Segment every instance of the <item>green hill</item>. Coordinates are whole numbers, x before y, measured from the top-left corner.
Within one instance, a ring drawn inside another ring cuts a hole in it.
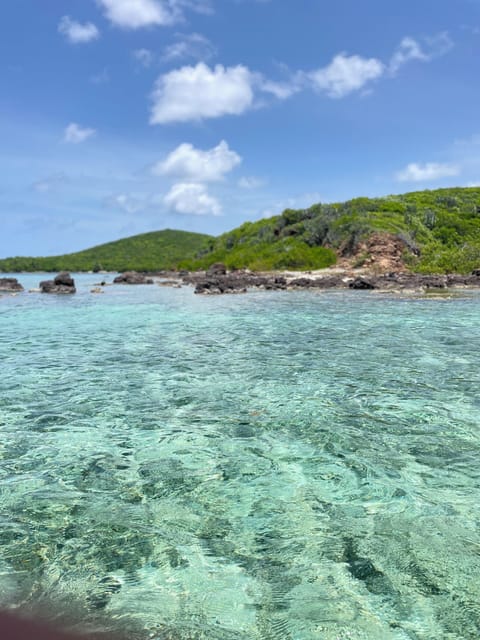
[[[0,260],[0,272],[43,271],[89,271],[93,270],[122,271],[130,270],[145,271],[151,271],[176,268],[180,262],[197,255],[205,245],[212,237],[207,235],[182,231],[166,230],[137,235],[94,247],[80,252],[58,256],[33,258],[21,257],[9,258]]]
[[[368,260],[368,239],[380,233],[401,241],[404,263],[413,270],[426,273],[456,272],[465,273],[480,267],[480,188],[453,188],[408,193],[380,198],[357,198],[343,203],[316,204],[306,209],[287,209],[280,215],[245,224],[216,238],[200,234],[168,230],[143,234],[67,255],[41,258],[10,258],[0,261],[0,271],[84,271],[104,269],[114,271],[134,270],[149,271],[173,268],[204,269],[216,262],[223,262],[230,268],[249,268],[253,270],[302,269],[322,268],[335,264],[338,256],[353,257],[357,266]]]
[[[358,198],[342,203],[314,205],[306,209],[284,211],[281,215],[247,223],[208,242],[208,251],[195,259],[181,263],[185,268],[194,269],[204,268],[215,262],[223,262],[229,267],[246,267],[259,270],[290,268],[321,268],[335,263],[337,256],[358,256],[358,247],[376,232],[385,233],[401,240],[404,247],[403,259],[406,265],[418,272],[467,272],[480,267],[480,188],[454,188],[417,192],[380,198]]]

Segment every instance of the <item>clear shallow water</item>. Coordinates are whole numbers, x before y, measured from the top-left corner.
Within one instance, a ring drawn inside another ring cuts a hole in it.
[[[188,288],[110,287],[103,296],[88,293],[98,276],[78,276],[79,292],[74,298],[29,294],[0,297],[0,602],[37,610],[53,603],[57,614],[72,610],[95,628],[121,626],[134,638],[163,640],[476,639],[480,636],[480,402],[479,397],[480,296],[474,292],[453,300],[404,300],[364,292],[290,293],[252,293],[245,296],[201,297]],[[36,286],[41,277],[20,275],[25,287]]]

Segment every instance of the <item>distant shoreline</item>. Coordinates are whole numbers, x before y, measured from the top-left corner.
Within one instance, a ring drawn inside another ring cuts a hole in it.
[[[191,272],[183,271],[127,272],[116,278],[117,282],[109,281],[102,276],[113,276],[119,272],[75,272],[79,274],[98,277],[91,292],[96,293],[103,292],[102,286],[140,286],[153,285],[178,288],[189,286],[194,288],[194,293],[200,295],[213,295],[246,293],[252,290],[283,291],[290,290],[358,290],[384,292],[396,292],[408,294],[437,293],[441,294],[450,290],[473,289],[480,289],[480,269],[468,275],[458,274],[432,275],[401,271],[397,272],[375,273],[366,269],[346,270],[339,268],[330,268],[313,271],[281,271],[255,272],[247,270],[227,271],[224,265],[215,265],[211,270]],[[19,286],[15,288],[0,273],[0,293],[18,293],[23,291],[21,280],[22,275],[42,274],[46,272],[21,272],[11,275],[19,277],[9,279],[17,281]],[[36,292],[37,288],[29,291]]]
[[[238,271],[219,273],[202,272],[189,274],[182,277],[182,283],[194,285],[196,294],[218,294],[243,293],[251,289],[282,290],[327,290],[331,289],[346,290],[372,290],[389,292],[438,292],[450,289],[473,288],[480,288],[480,270],[468,275],[457,274],[439,275],[430,275],[407,272],[389,272],[378,274],[363,270],[344,270],[337,268],[329,268],[324,270],[295,272],[291,271],[260,272]]]

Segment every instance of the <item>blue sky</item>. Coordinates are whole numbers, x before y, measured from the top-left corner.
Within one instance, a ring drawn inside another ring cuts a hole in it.
[[[246,221],[281,212],[285,207],[301,207],[363,195],[374,196],[442,186],[466,186],[480,183],[479,64],[480,42],[480,1],[470,0],[176,0],[17,0],[4,4],[0,43],[2,78],[0,89],[0,257],[15,255],[48,255],[73,251],[134,234],[168,227],[218,234]]]

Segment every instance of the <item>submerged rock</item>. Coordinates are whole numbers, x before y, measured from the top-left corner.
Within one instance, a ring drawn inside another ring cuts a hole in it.
[[[19,292],[24,290],[23,286],[20,284],[16,278],[0,278],[0,291],[5,292]]]
[[[75,283],[69,272],[61,272],[52,280],[42,281],[39,285],[41,293],[70,294],[76,293]]]
[[[121,274],[114,279],[112,283],[119,284],[153,284],[153,279],[147,278],[144,274],[133,271],[129,271]]]

